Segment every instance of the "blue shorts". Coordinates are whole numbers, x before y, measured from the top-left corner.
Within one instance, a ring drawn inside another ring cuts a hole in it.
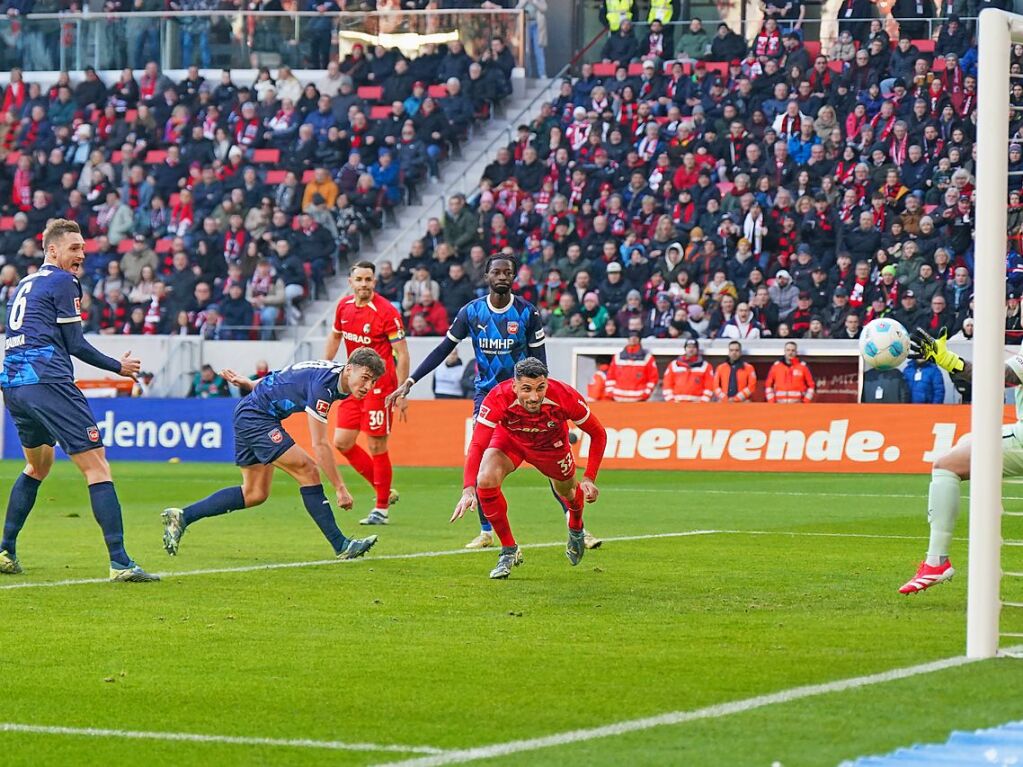
[[[5,404],[15,424],[23,448],[34,448],[44,445],[52,446],[59,442],[66,453],[72,455],[103,447],[98,427],[84,394],[72,383],[43,383],[7,388],[3,389]]]
[[[271,465],[282,455],[296,443],[284,429],[280,421],[263,412],[251,407],[243,400],[235,409],[233,420],[235,439],[235,462],[237,466]]]

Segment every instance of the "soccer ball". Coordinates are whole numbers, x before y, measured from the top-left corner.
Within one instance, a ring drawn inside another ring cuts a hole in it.
[[[906,359],[910,351],[910,337],[903,325],[896,321],[886,318],[881,318],[872,321],[865,326],[859,340],[859,347],[861,355],[868,366],[881,371],[891,370],[900,366]]]

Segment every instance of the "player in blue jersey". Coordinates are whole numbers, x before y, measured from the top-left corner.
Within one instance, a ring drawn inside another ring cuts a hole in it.
[[[269,497],[275,467],[283,470],[297,481],[305,508],[333,548],[337,559],[352,559],[362,556],[376,543],[377,536],[349,540],[338,528],[320,477],[321,470],[335,488],[338,507],[351,510],[354,501],[337,469],[331,444],[328,417],[332,403],[351,397],[362,400],[385,371],[384,362],[376,351],[363,347],[352,353],[344,365],[324,360],[303,362],[272,372],[256,383],[230,370],[223,370],[220,375],[246,393],[234,411],[235,455],[243,477],[242,485],[223,489],[183,509],[169,508],[163,512],[165,550],[172,556],[177,554],[181,538],[188,526],[200,519],[260,505]],[[283,427],[282,421],[288,416],[305,411],[315,458],[298,445]]]
[[[124,548],[121,509],[96,422],[83,393],[75,386],[72,356],[88,364],[133,379],[140,371],[140,362],[127,351],[119,361],[102,354],[84,339],[80,306],[82,291],[75,274],[84,262],[84,241],[78,223],[59,218],[49,223],[43,234],[44,265],[20,281],[8,308],[4,363],[0,381],[6,406],[17,429],[27,463],[11,489],[0,547],[0,574],[17,574],[23,572],[16,551],[17,538],[35,503],[39,488],[54,463],[54,445],[58,442],[87,480],[92,511],[102,530],[109,554],[111,580],[121,582],[158,581],[159,577],[146,572],[131,559]]]
[[[546,364],[545,335],[542,321],[536,308],[523,298],[512,294],[511,289],[515,276],[515,263],[506,255],[490,256],[485,265],[485,277],[489,290],[489,295],[471,301],[460,309],[445,337],[399,388],[384,401],[388,408],[407,396],[413,385],[438,367],[463,338],[471,337],[477,366],[473,415],[475,419],[485,396],[500,383],[513,377],[516,363],[528,357],[535,357]],[[493,528],[480,509],[479,516],[481,531],[466,547],[472,549],[486,548],[494,545]],[[597,548],[603,542],[586,532],[586,548]],[[569,513],[551,484],[552,492],[566,514]]]

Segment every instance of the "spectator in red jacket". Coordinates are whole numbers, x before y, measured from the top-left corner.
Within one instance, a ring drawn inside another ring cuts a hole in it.
[[[440,303],[435,301],[432,291],[426,290],[421,293],[419,302],[412,307],[409,318],[410,325],[416,316],[422,315],[429,329],[428,335],[444,335],[449,327],[448,314]]]

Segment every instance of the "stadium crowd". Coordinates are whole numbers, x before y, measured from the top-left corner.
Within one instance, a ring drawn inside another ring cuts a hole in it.
[[[229,69],[209,81],[193,66],[181,82],[173,82],[151,61],[139,72],[126,68],[115,82],[106,82],[90,67],[74,79],[66,72],[48,89],[26,81],[16,66],[0,96],[0,298],[5,310],[9,294],[20,278],[43,263],[39,237],[48,220],[58,216],[78,221],[88,242],[82,279],[86,294],[82,307],[88,331],[110,334],[195,334],[224,339],[272,338],[274,326],[300,321],[303,302],[324,292],[324,278],[338,271],[420,186],[438,177],[443,162],[511,91],[512,56],[498,36],[474,59],[457,40],[440,49],[428,44],[414,60],[379,46],[367,51],[357,44],[342,61],[331,61],[315,81],[302,83],[287,66],[260,70],[252,87],[236,84]]]
[[[481,265],[488,256],[504,252],[519,260],[516,291],[540,307],[552,337],[626,337],[636,329],[645,337],[730,337],[857,338],[866,322],[889,315],[906,326],[970,338],[972,302],[977,47],[968,29],[953,13],[942,24],[937,39],[889,38],[880,22],[840,22],[840,36],[827,52],[794,31],[783,33],[771,15],[749,45],[722,23],[711,37],[694,18],[674,41],[656,20],[639,35],[627,20],[613,27],[597,64],[586,63],[494,159],[471,195],[455,197],[397,269],[382,264],[383,291],[410,313],[412,334],[442,333],[453,313],[479,285]],[[1021,336],[1019,295],[1023,286],[1023,203],[1019,181],[1011,178],[1006,339]],[[1023,136],[1018,112],[1009,134],[1021,138],[1008,149],[1011,170],[1023,170]],[[1023,45],[1012,51],[1012,72],[1023,73]],[[1012,104],[1023,107],[1023,84],[1012,85]]]

